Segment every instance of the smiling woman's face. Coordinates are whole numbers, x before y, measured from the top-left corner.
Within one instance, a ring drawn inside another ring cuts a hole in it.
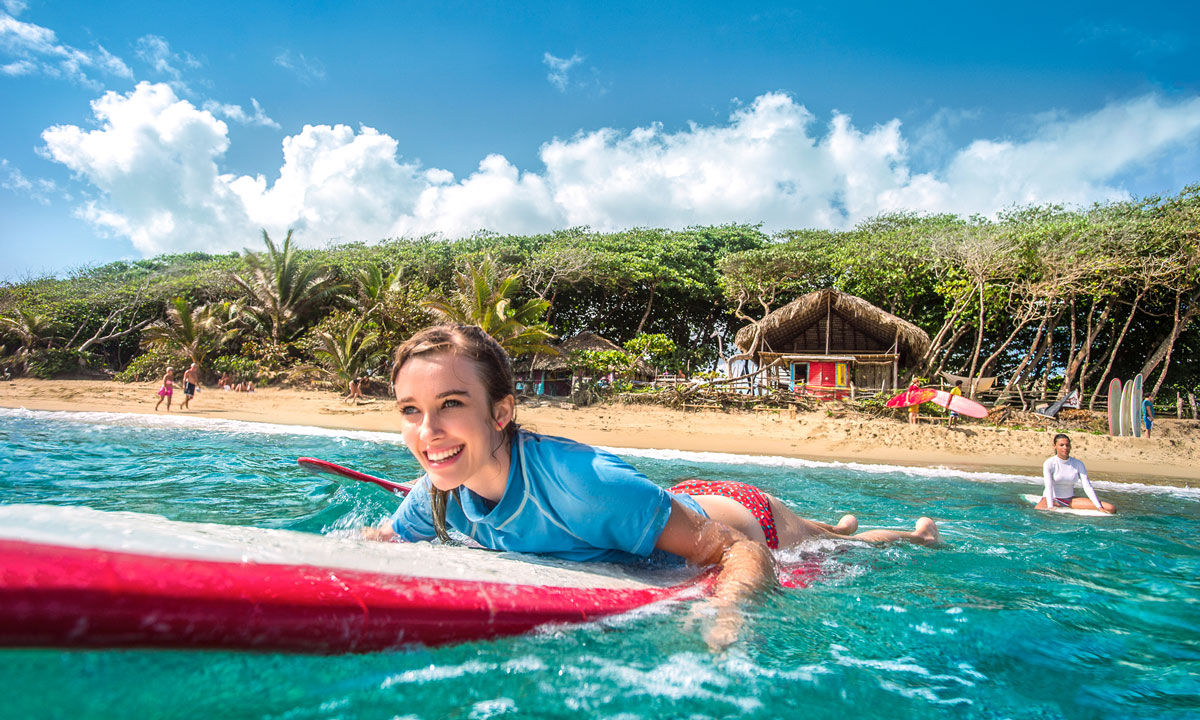
[[[1066,460],[1069,458],[1071,447],[1071,441],[1067,438],[1060,438],[1054,442],[1054,448],[1057,456],[1062,460]]]
[[[511,420],[511,408],[503,401],[493,404],[490,400],[476,365],[472,360],[457,354],[445,353],[410,358],[397,373],[394,387],[401,416],[401,432],[406,445],[429,475],[434,486],[440,490],[448,491],[465,484],[473,489],[484,484],[507,479],[508,454],[499,425]]]

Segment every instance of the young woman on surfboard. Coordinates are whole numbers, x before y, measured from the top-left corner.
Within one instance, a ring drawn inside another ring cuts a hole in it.
[[[1071,443],[1068,436],[1060,433],[1054,436],[1053,445],[1055,453],[1043,463],[1044,494],[1036,505],[1036,509],[1061,508],[1069,508],[1081,510],[1098,510],[1109,513],[1115,512],[1114,506],[1098,499],[1088,477],[1084,464],[1077,459],[1070,457]],[[1083,498],[1074,496],[1074,488],[1081,480],[1087,497]]]
[[[711,602],[716,617],[705,638],[712,647],[723,647],[735,640],[741,623],[739,603],[773,582],[773,560],[768,548],[792,546],[808,539],[844,537],[858,529],[853,515],[832,526],[801,519],[773,497],[742,483],[689,480],[672,492],[661,489],[615,455],[570,440],[536,434],[519,428],[514,419],[514,381],[509,359],[498,343],[476,326],[444,325],[422,330],[396,350],[392,375],[404,442],[425,471],[394,516],[385,525],[365,531],[373,539],[415,541],[449,537],[447,527],[463,533],[487,548],[547,554],[570,560],[624,561],[662,550],[697,566],[718,565]],[[866,542],[910,541],[925,544],[937,543],[939,533],[932,519],[920,518],[913,532],[875,529],[849,537]]]

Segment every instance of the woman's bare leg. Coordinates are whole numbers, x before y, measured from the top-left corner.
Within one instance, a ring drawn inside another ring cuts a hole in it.
[[[1096,510],[1095,505],[1087,497],[1073,497],[1071,500],[1071,509]],[[1111,513],[1115,512],[1115,507],[1107,502],[1101,500],[1101,510]]]
[[[851,535],[857,528],[857,520],[851,515],[844,516],[836,527],[801,518],[775,497],[768,495],[772,511],[775,518],[780,547],[790,547],[808,540],[821,538],[836,539],[846,538],[875,543],[893,542],[900,539],[919,544],[931,545],[938,542],[939,534],[935,523],[931,518],[923,517],[918,519],[913,531],[885,530],[871,530],[855,535]]]
[[[913,531],[879,529],[851,535],[857,528],[857,519],[852,515],[844,516],[838,524],[834,526],[801,518],[775,497],[767,495],[774,518],[780,548],[791,547],[812,539],[850,539],[873,543],[884,543],[904,540],[918,544],[932,545],[939,541],[939,533],[933,520],[926,517],[919,518]],[[735,500],[722,496],[692,496],[710,518],[740,532],[750,539],[766,544],[765,535],[757,520],[750,511]]]

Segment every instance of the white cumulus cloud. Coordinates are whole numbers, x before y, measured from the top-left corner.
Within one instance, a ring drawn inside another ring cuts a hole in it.
[[[130,79],[134,76],[128,66],[119,58],[108,52],[104,47],[97,44],[94,50],[86,51],[59,42],[54,31],[35,24],[23,22],[6,13],[0,13],[0,51],[8,55],[9,61],[2,66],[3,73],[10,75],[18,75],[38,73],[53,77],[63,77],[92,88],[99,88],[100,84],[91,74],[96,71],[122,78]]]
[[[248,177],[223,172],[220,164],[229,144],[228,126],[217,115],[241,122],[253,117],[238,106],[207,105],[199,109],[164,84],[143,83],[127,94],[108,93],[93,102],[96,130],[61,125],[43,132],[48,156],[70,168],[94,188],[93,199],[78,210],[96,226],[127,237],[145,254],[189,249],[228,250],[251,245],[260,226],[275,234],[295,227],[301,242],[352,241],[435,232],[454,237],[485,229],[508,233],[530,233],[583,224],[599,230],[735,222],[762,222],[768,230],[803,227],[843,228],[888,210],[990,214],[1014,204],[1056,202],[1081,204],[1127,196],[1119,178],[1151,167],[1168,152],[1200,148],[1200,98],[1170,101],[1154,95],[1113,103],[1084,117],[1046,116],[1033,121],[1022,138],[978,140],[945,153],[922,173],[912,170],[909,145],[898,120],[860,129],[842,112],[823,122],[785,93],[769,93],[734,111],[727,122],[669,131],[656,124],[626,131],[604,128],[546,142],[540,149],[541,169],[523,171],[501,155],[488,155],[465,177],[405,160],[396,139],[371,127],[310,125],[283,140],[280,168]]]

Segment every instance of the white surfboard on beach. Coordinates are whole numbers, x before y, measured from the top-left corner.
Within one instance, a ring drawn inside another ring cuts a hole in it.
[[[1056,507],[1049,511],[1054,512],[1081,516],[1100,517],[1109,517],[1113,514],[1095,509],[1084,509],[1061,507]],[[1032,494],[1022,494],[1021,497],[1030,504],[1035,505],[1042,499],[1042,495]]]

